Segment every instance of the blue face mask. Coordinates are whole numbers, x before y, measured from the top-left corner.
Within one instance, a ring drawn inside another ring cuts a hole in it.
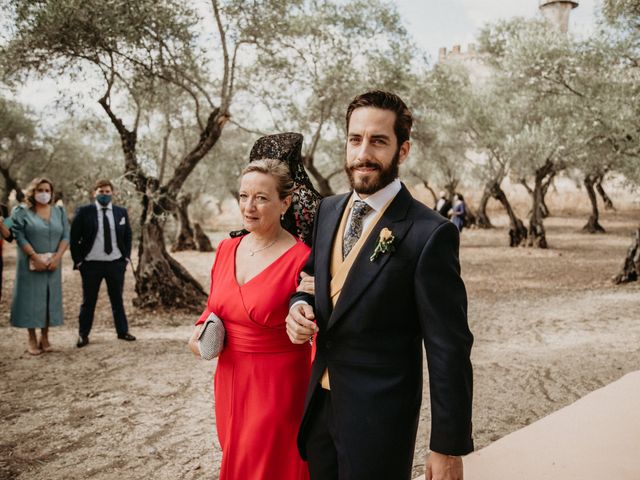
[[[111,204],[112,199],[112,195],[108,194],[97,194],[96,199],[100,205],[104,206],[105,207],[109,205],[110,202]]]

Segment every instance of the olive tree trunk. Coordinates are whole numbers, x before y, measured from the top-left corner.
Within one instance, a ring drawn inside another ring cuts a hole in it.
[[[19,185],[18,181],[12,175],[9,167],[5,167],[0,164],[0,173],[4,179],[5,188],[4,188],[0,202],[8,207],[10,195],[11,191],[15,191],[16,201],[21,203],[24,199],[24,194],[22,190]]]
[[[546,249],[548,246],[546,238],[546,232],[544,227],[543,220],[548,212],[544,205],[544,197],[550,183],[551,179],[555,173],[555,164],[548,158],[544,165],[535,171],[534,186],[532,193],[532,206],[529,219],[528,240],[528,246]]]
[[[632,242],[628,250],[622,267],[619,273],[613,278],[613,283],[618,284],[636,281],[640,276],[640,227],[634,232]]]
[[[453,202],[453,196],[455,195],[457,187],[459,183],[459,181],[460,180],[451,178],[448,181],[444,186],[444,190],[447,192],[447,196],[450,201]]]
[[[320,171],[316,168],[313,155],[307,154],[302,157],[303,164],[305,168],[311,175],[316,182],[318,187],[318,191],[322,197],[334,195],[334,191],[332,189],[330,185],[330,178],[322,175]]]
[[[214,251],[214,249],[208,236],[207,236],[198,222],[194,222],[194,233],[198,251],[203,252],[210,252]]]
[[[493,226],[488,215],[486,211],[488,202],[492,195],[491,191],[491,187],[494,182],[490,182],[485,185],[482,196],[480,200],[478,208],[476,212],[475,224],[478,228],[487,229],[493,228]]]
[[[600,176],[595,184],[596,189],[600,196],[603,201],[605,210],[616,210],[611,199],[606,192],[603,187],[602,182],[604,177]]]
[[[142,229],[138,252],[139,256],[139,262],[135,272],[136,280],[136,292],[138,296],[134,300],[134,305],[140,308],[155,308],[160,307],[193,310],[201,310],[206,294],[203,288],[189,273],[186,269],[168,254],[165,247],[164,230],[164,223],[158,215],[150,214],[142,225]],[[148,209],[152,210],[154,206],[153,202],[148,202]]]
[[[502,204],[506,211],[510,221],[509,238],[509,246],[511,247],[524,246],[527,238],[527,230],[522,221],[516,215],[505,193],[498,182],[494,182],[490,187],[490,191],[493,198],[497,200]]]
[[[179,225],[177,236],[171,248],[171,252],[190,250],[197,250],[197,245],[193,230],[190,223],[188,213],[188,208],[191,202],[192,198],[190,194],[185,194],[180,196],[176,205],[175,212]]]
[[[591,175],[586,175],[583,182],[588,195],[592,211],[587,223],[584,225],[583,230],[590,233],[602,233],[606,232],[599,222],[599,213],[595,188],[597,178]]]
[[[164,233],[167,214],[175,209],[174,199],[178,197],[182,186],[199,161],[208,153],[218,140],[229,117],[225,109],[218,107],[211,111],[197,143],[181,160],[175,169],[173,175],[166,184],[161,186],[159,180],[146,175],[140,167],[137,158],[137,122],[131,130],[126,127],[121,119],[117,117],[111,108],[110,94],[111,83],[107,92],[99,101],[120,136],[125,162],[125,178],[134,184],[142,200],[141,231],[138,252],[138,264],[135,272],[137,297],[132,302],[139,308],[150,309],[161,308],[199,311],[206,300],[206,293],[198,281],[190,275],[186,269],[170,256],[166,248]]]

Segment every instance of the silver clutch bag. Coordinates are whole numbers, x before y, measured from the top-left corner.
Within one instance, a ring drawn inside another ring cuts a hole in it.
[[[225,329],[222,320],[213,313],[211,313],[205,321],[201,332],[198,338],[198,342],[201,358],[207,360],[211,360],[219,355],[223,349],[225,336]]]

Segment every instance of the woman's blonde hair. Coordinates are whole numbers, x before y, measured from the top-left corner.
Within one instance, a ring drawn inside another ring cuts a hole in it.
[[[295,185],[291,177],[288,166],[284,163],[275,159],[259,159],[251,162],[242,172],[242,176],[252,172],[256,172],[271,175],[276,181],[276,187],[280,199],[283,199],[292,194],[295,189]]]
[[[30,209],[34,209],[36,204],[35,197],[35,191],[40,184],[45,183],[49,185],[51,190],[51,196],[49,204],[53,204],[54,194],[54,186],[51,180],[44,177],[35,177],[29,184],[26,191],[25,197],[25,201]]]

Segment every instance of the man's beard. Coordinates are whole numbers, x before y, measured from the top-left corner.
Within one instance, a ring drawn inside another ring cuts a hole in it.
[[[359,162],[349,167],[345,159],[345,164],[344,168],[352,188],[356,193],[361,194],[370,195],[380,190],[385,187],[398,177],[399,171],[399,149],[395,154],[390,165],[385,167],[373,162]],[[378,175],[372,175],[367,178],[361,178],[356,181],[353,169],[363,167],[372,168],[378,170]]]

